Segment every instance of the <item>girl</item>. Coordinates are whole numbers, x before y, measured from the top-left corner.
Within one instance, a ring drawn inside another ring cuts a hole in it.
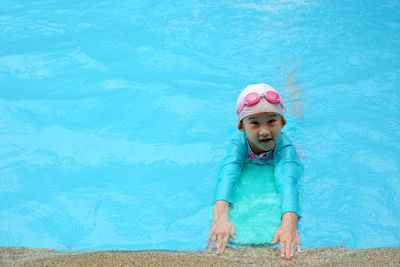
[[[267,84],[254,84],[246,87],[240,94],[237,100],[238,129],[240,130],[232,139],[218,176],[215,195],[214,217],[209,236],[209,247],[211,251],[217,241],[217,254],[223,254],[229,238],[236,238],[235,228],[229,217],[229,208],[233,206],[235,190],[243,168],[246,164],[273,165],[276,188],[278,192],[281,206],[281,222],[273,237],[272,244],[279,242],[281,256],[289,259],[294,257],[295,245],[300,252],[300,242],[297,227],[299,216],[299,197],[297,183],[302,174],[302,164],[298,157],[294,146],[288,137],[280,130],[285,126],[286,121],[283,115],[284,106],[277,91]]]

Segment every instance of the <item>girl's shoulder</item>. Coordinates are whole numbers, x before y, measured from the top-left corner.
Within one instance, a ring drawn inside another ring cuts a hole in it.
[[[279,141],[277,143],[277,148],[280,149],[281,149],[288,146],[293,146],[293,143],[289,136],[284,132],[281,132],[281,135]]]
[[[245,160],[247,158],[248,152],[247,147],[247,143],[246,141],[247,137],[245,132],[237,131],[233,133],[232,134],[230,140],[229,151],[234,152],[241,160]]]
[[[246,143],[246,139],[247,137],[245,132],[237,131],[235,131],[235,132],[231,134],[231,141],[239,143],[243,145],[247,144]]]
[[[276,160],[293,160],[298,161],[298,157],[295,145],[294,144],[288,135],[282,132],[279,140],[276,146],[275,150],[275,154],[274,156]]]

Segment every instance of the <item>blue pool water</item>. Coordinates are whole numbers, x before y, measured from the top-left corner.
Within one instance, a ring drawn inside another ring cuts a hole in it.
[[[323,1],[301,0],[269,1],[97,1],[21,1],[2,0],[0,8],[0,246],[48,247],[63,250],[116,249],[204,249],[207,240],[216,175],[229,137],[235,130],[235,99],[241,89],[249,83],[267,82],[279,89],[287,102],[290,121],[285,130],[301,148],[305,164],[303,214],[300,229],[303,247],[337,246],[341,245],[356,248],[400,246],[400,34],[400,1]],[[286,82],[288,75],[295,80],[296,93],[292,92]]]

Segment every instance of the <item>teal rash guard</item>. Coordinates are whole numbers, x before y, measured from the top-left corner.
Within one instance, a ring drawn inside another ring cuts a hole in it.
[[[234,200],[234,192],[242,170],[245,164],[270,164],[274,165],[274,172],[275,182],[280,199],[281,205],[281,214],[288,212],[294,212],[300,217],[299,197],[298,182],[303,173],[303,166],[299,158],[295,147],[287,135],[283,131],[275,146],[271,157],[265,160],[254,160],[254,154],[248,143],[246,132],[238,132],[232,139],[218,175],[214,201],[223,200],[233,204]]]

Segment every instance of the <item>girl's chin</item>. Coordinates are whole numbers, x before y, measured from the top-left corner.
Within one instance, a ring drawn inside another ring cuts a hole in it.
[[[258,142],[256,143],[250,142],[250,145],[254,152],[258,154],[260,154],[269,151],[274,148],[275,144],[275,142],[271,140],[271,141],[263,143],[262,142]]]
[[[264,152],[266,152],[272,149],[274,146],[270,144],[266,145],[265,144],[261,144],[257,147]]]

